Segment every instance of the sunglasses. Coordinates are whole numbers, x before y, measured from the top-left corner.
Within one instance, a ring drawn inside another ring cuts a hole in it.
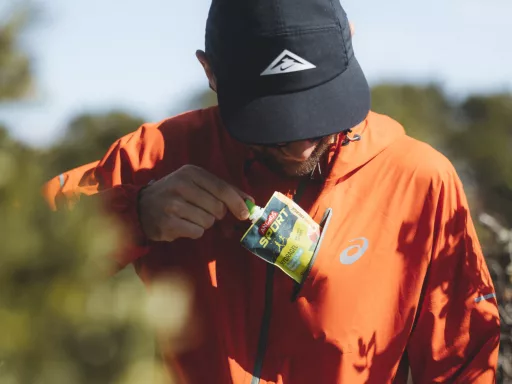
[[[293,143],[294,142],[284,142],[286,143],[281,143],[265,145],[266,147],[277,148],[283,148]],[[315,143],[320,141],[326,137],[327,137],[331,136],[329,135],[325,136],[322,136],[308,139],[302,140],[305,141],[309,141]]]
[[[345,132],[346,134],[341,145],[344,146],[348,145],[351,142],[355,142],[361,140],[361,136],[358,134],[354,134],[352,138],[347,135],[353,131],[350,129]],[[283,148],[294,142],[288,142],[286,143],[281,143],[275,144],[265,145],[265,147],[272,148]],[[331,136],[332,135],[328,135],[324,136],[321,136],[309,139],[305,139],[308,141],[313,142],[318,142],[327,137]]]

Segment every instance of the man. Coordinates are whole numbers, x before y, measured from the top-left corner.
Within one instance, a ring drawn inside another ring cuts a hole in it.
[[[339,3],[331,0],[263,0],[257,1],[213,0],[206,27],[206,52],[197,52],[212,89],[218,93],[219,106],[183,114],[156,124],[147,124],[116,142],[102,160],[60,175],[46,185],[46,197],[53,206],[81,195],[97,198],[131,230],[131,242],[115,256],[120,268],[133,262],[140,277],[148,286],[177,269],[186,274],[194,285],[194,310],[200,325],[200,340],[190,349],[176,355],[167,352],[165,339],[160,344],[165,363],[179,372],[183,383],[406,383],[409,368],[415,383],[451,382],[464,383],[494,383],[499,340],[499,320],[493,285],[484,261],[461,184],[450,162],[430,147],[405,135],[403,128],[394,120],[370,111],[369,87],[353,52],[349,22]],[[323,226],[321,242],[301,284],[242,248],[239,241],[249,225],[245,197],[263,205],[275,190],[287,194]]]

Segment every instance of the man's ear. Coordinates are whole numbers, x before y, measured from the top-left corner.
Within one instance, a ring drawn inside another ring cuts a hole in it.
[[[198,60],[201,64],[202,65],[209,82],[209,85],[212,90],[216,92],[217,87],[216,84],[216,79],[210,64],[204,51],[200,50],[196,50],[196,56]]]

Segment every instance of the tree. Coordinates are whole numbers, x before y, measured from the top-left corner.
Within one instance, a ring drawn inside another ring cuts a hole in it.
[[[458,114],[462,129],[451,136],[449,145],[455,157],[461,159],[468,164],[471,176],[475,179],[478,186],[478,195],[483,209],[496,216],[508,226],[512,226],[512,95],[505,94],[503,95],[481,96],[476,95],[468,97],[458,108]]]
[[[151,335],[163,315],[167,328],[157,327],[159,332],[165,331],[171,341],[184,326],[188,309],[187,291],[179,278],[169,279],[149,297],[140,287],[141,283],[128,274],[119,274],[114,278],[108,278],[107,273],[112,267],[109,261],[123,233],[120,224],[102,215],[98,207],[84,200],[72,211],[51,212],[41,200],[40,191],[43,182],[44,166],[37,154],[32,152],[25,153],[7,143],[0,144],[0,244],[2,244],[0,276],[0,382],[7,384],[39,383],[46,384],[72,383],[127,384],[147,382],[163,383],[163,371],[154,359]],[[165,321],[168,312],[161,308],[172,308],[171,321]]]
[[[128,113],[117,111],[113,111],[105,114],[85,114],[77,116],[69,123],[62,139],[53,145],[51,149],[47,154],[50,160],[51,167],[50,168],[54,175],[73,168],[77,166],[101,159],[114,142],[125,135],[137,129],[144,121],[142,118],[130,115]]]
[[[0,102],[15,102],[27,96],[33,85],[33,76],[31,64],[28,54],[21,49],[19,39],[26,28],[31,14],[30,10],[26,8],[17,8],[10,13],[10,16],[0,20]],[[28,147],[23,145],[10,137],[8,129],[0,122],[0,144],[3,145],[9,144],[25,151],[29,151]]]
[[[165,333],[171,342],[184,323],[188,312],[187,290],[179,276],[156,286],[148,296],[131,273],[120,273],[110,279],[106,275],[110,267],[109,259],[123,235],[122,224],[104,216],[99,207],[82,200],[71,212],[51,212],[42,200],[41,187],[55,168],[64,169],[101,156],[115,139],[136,128],[142,121],[121,112],[97,116],[81,116],[73,121],[60,147],[56,146],[51,157],[13,140],[4,126],[0,126],[0,242],[2,246],[0,268],[0,384],[42,383],[61,384],[73,383],[126,384],[146,382],[170,382],[154,357],[152,336],[155,330]],[[32,85],[31,65],[27,55],[19,49],[18,39],[26,21],[20,12],[0,25],[0,102],[14,102],[26,96]],[[166,320],[163,308],[172,308],[172,316]],[[183,346],[183,336],[178,339]]]
[[[433,84],[425,86],[418,86],[407,84],[382,84],[372,88],[372,104],[375,111],[391,116],[401,123],[409,135],[430,144],[445,154],[450,149],[446,144],[447,137],[457,128],[458,124],[454,117],[454,107],[440,86]]]
[[[16,10],[10,18],[0,23],[0,101],[6,101],[17,100],[26,96],[31,89],[33,84],[32,71],[32,67],[27,53],[22,51],[19,44],[19,37],[24,30],[27,24],[29,13],[27,10]]]

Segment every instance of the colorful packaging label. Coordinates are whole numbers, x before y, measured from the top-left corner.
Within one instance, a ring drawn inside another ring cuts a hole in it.
[[[241,239],[241,244],[251,252],[278,267],[297,282],[301,283],[304,275],[308,268],[320,238],[320,226],[303,210],[295,202],[276,191],[265,207],[261,216],[254,222]]]

